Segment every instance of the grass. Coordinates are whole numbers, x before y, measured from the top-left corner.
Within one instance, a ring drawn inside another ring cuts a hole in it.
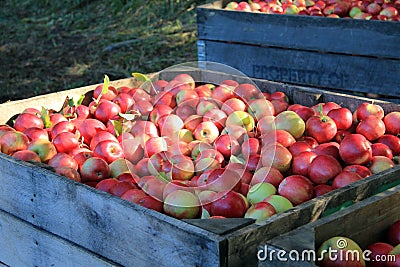
[[[129,78],[132,72],[146,73],[159,71],[167,67],[184,62],[197,60],[196,35],[196,19],[195,6],[211,1],[203,0],[130,0],[101,1],[91,0],[62,0],[58,1],[44,0],[4,0],[0,15],[0,101],[12,100],[101,82],[105,73],[112,79]]]

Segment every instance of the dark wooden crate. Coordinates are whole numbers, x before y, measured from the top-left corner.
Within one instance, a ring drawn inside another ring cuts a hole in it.
[[[259,246],[268,240],[333,212],[342,206],[352,204],[400,183],[399,179],[400,165],[388,170],[304,203],[286,212],[274,216],[260,224],[254,224],[252,219],[198,220],[178,220],[129,202],[58,175],[46,169],[0,154],[0,207],[4,211],[52,236],[57,236],[92,253],[108,259],[107,265],[111,262],[125,266],[239,266],[257,264],[257,251]],[[295,102],[311,106],[319,102],[335,101],[353,110],[362,102],[369,99],[285,84],[254,79],[261,90],[270,92],[283,91]],[[0,105],[0,123],[6,123],[12,115],[20,112],[27,107],[39,108],[43,106],[59,110],[67,96],[78,96],[94,89],[96,85],[8,103]],[[234,79],[240,82],[248,82],[246,78],[206,71],[186,71],[198,81],[218,83],[226,79]],[[388,112],[400,109],[399,105],[383,101],[376,101]],[[135,86],[135,79],[125,79],[111,83],[116,86]],[[171,72],[161,75],[165,79],[171,79],[175,73]],[[0,249],[0,260],[7,264],[7,258]]]
[[[372,93],[400,97],[400,27],[398,22],[373,21],[290,15],[269,14],[223,10],[220,1],[210,4],[203,5],[197,8],[198,34],[198,60],[203,61],[208,61],[226,64],[239,70],[251,77],[302,85],[323,87],[336,90],[340,89],[350,92]]]
[[[331,237],[338,236],[348,237],[354,240],[364,251],[368,245],[377,242],[384,242],[385,238],[386,232],[391,224],[400,219],[400,205],[398,205],[400,198],[400,186],[396,186],[386,191],[359,202],[350,207],[311,223],[300,227],[294,230],[275,238],[271,239],[267,244],[260,247],[260,256],[259,267],[264,266],[315,266],[315,263],[302,259],[308,259],[299,257],[300,261],[290,261],[284,262],[279,260],[275,253],[279,250],[285,251],[285,257],[282,253],[280,258],[289,258],[288,253],[295,251],[301,253],[305,251],[316,251],[323,242]]]

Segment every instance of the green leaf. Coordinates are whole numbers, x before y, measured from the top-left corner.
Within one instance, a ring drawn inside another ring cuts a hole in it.
[[[202,219],[209,219],[211,217],[208,211],[204,208],[202,208],[201,220]]]
[[[41,118],[44,124],[45,128],[50,128],[52,125],[50,118],[50,116],[47,109],[43,107],[42,106],[41,113]]]
[[[242,158],[238,157],[234,155],[231,155],[230,160],[231,163],[238,163],[245,164],[245,160]]]
[[[121,122],[117,120],[110,120],[113,126],[117,136],[118,136],[122,133],[123,127],[123,126],[122,122]]]
[[[119,116],[123,118],[128,121],[132,121],[136,119],[136,118],[141,115],[137,113],[119,113]]]
[[[164,172],[160,172],[155,176],[164,182],[167,183],[169,183],[169,180],[166,173]]]
[[[149,79],[145,74],[139,73],[134,72],[133,74],[132,72],[132,76],[137,80],[141,82],[145,82],[150,81],[150,77]]]
[[[67,102],[69,107],[73,107],[75,104],[74,99],[72,98],[68,98]]]
[[[76,103],[77,106],[81,105],[84,99],[85,99],[85,95],[81,95]]]
[[[101,94],[103,95],[107,93],[108,91],[108,89],[110,81],[108,76],[106,75],[105,74],[103,85]]]

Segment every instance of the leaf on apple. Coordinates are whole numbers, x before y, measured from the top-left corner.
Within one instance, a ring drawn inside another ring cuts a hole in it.
[[[160,172],[155,176],[164,182],[167,183],[169,183],[170,179],[169,181],[167,174],[164,172]]]
[[[137,80],[140,82],[144,82],[142,83],[149,81],[150,81],[150,77],[149,79],[145,74],[135,72],[131,74],[133,75],[132,76]]]
[[[234,155],[231,155],[230,158],[230,162],[232,163],[236,163],[245,164],[245,160],[244,159]]]
[[[138,113],[119,113],[119,116],[128,121],[132,121],[136,119],[136,118],[140,116],[141,115],[137,112]]]
[[[101,95],[103,95],[107,93],[108,91],[108,89],[110,81],[109,77],[105,74],[104,81],[103,80],[103,85]]]
[[[123,123],[117,120],[110,120],[110,121],[114,128],[115,132],[117,136],[121,135],[121,134],[123,131]]]
[[[41,113],[41,118],[44,124],[45,128],[50,128],[52,125],[50,118],[50,116],[47,109],[43,107],[42,106]]]
[[[202,208],[201,220],[202,219],[209,219],[211,217],[209,213],[206,209]]]

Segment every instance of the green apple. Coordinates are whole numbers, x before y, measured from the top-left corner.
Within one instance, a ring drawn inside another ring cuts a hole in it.
[[[201,204],[197,196],[193,193],[187,191],[181,190],[177,190],[172,192],[165,197],[163,208],[165,213],[173,217],[180,219],[192,219],[198,217],[200,209]]]
[[[263,202],[267,202],[271,204],[275,209],[277,213],[279,213],[287,210],[293,208],[293,204],[286,198],[282,196],[278,195],[273,195],[266,197],[263,201]]]
[[[41,162],[46,163],[55,155],[57,154],[57,152],[56,148],[53,143],[52,144],[49,140],[43,139],[38,139],[33,141],[29,144],[28,149],[38,154],[40,159],[41,159]]]
[[[276,194],[276,187],[271,184],[266,182],[262,182],[254,185],[250,187],[249,192],[248,190],[247,198],[250,203],[253,204],[263,201],[266,197]]]
[[[289,110],[279,113],[275,118],[275,123],[276,129],[279,129],[288,131],[294,138],[298,139],[302,136],[305,130],[305,123],[303,119],[296,113],[293,111],[287,111]]]
[[[250,132],[255,126],[255,121],[253,117],[247,112],[238,110],[240,111],[235,111],[230,114],[227,118],[225,124],[226,127],[233,125],[240,126],[244,128],[247,132]]]
[[[116,160],[109,164],[110,170],[110,176],[114,178],[118,177],[120,174],[125,173],[130,173],[135,170],[133,169],[135,168],[133,164],[129,161],[123,158],[120,158]]]
[[[244,216],[244,218],[251,218],[256,220],[256,222],[259,222],[268,218],[276,214],[276,211],[274,207],[270,204],[266,202],[259,202],[252,205],[249,207]]]

